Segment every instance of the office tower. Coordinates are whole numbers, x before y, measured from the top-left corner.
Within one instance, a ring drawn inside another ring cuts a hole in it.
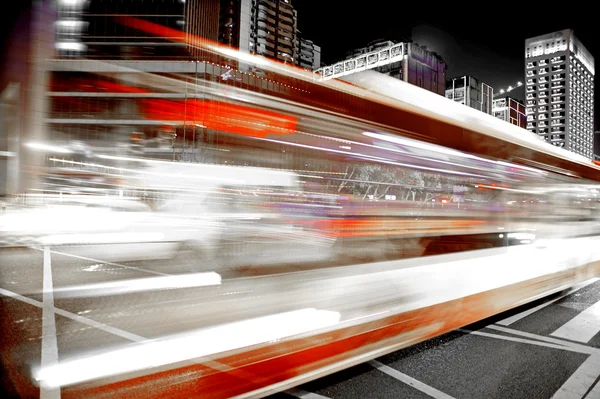
[[[349,58],[332,65],[319,68],[316,75],[319,80],[327,80],[357,73],[371,69],[415,85],[441,95],[445,94],[446,87],[445,82],[447,65],[438,54],[416,44],[407,42],[395,43],[391,41],[378,41],[369,44],[368,46],[354,51],[349,54]]]
[[[511,97],[505,97],[499,98],[493,100],[492,112],[495,117],[515,125],[524,129],[526,128],[526,120],[525,105],[520,101]]]
[[[449,99],[486,113],[492,115],[493,97],[493,88],[485,83],[471,76],[463,76],[450,79],[447,83],[445,97]]]
[[[568,29],[527,39],[525,43],[525,72],[527,129],[539,135],[541,139],[591,159],[593,155],[594,77],[594,58],[575,36],[572,30]]]

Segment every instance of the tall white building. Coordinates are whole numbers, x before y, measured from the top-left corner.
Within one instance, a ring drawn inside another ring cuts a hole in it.
[[[527,39],[525,43],[525,98],[528,130],[537,134],[541,139],[591,159],[593,155],[594,76],[594,58],[575,36],[572,30],[568,29]]]

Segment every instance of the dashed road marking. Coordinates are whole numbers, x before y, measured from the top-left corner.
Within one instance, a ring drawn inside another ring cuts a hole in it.
[[[104,331],[121,337],[136,342],[140,342],[145,340],[145,338],[111,326],[93,320],[67,311],[59,308],[53,307],[55,313],[81,323]],[[39,308],[44,308],[44,304],[40,302],[5,289],[0,288],[0,295],[16,299]]]
[[[600,375],[600,355],[595,354],[589,356],[586,360],[571,376],[553,396],[553,399],[580,399],[586,396],[587,393]]]
[[[490,333],[479,331],[475,331],[460,329],[456,330],[459,331],[474,335],[497,339],[514,342],[528,344],[550,348],[569,351],[580,353],[589,354],[589,350],[585,350],[581,348],[539,341],[536,340],[513,337]]]
[[[543,336],[500,326],[491,325],[486,327],[487,328],[511,334],[517,335],[536,340],[543,341],[555,344],[578,349],[583,353],[594,354],[600,354],[600,349],[572,342],[550,337]]]
[[[589,280],[572,288],[566,293],[550,301],[541,304],[537,306],[514,315],[496,323],[500,325],[508,326],[544,308],[585,287],[599,280],[600,278],[593,278]]]
[[[61,252],[53,250],[50,250],[50,252],[55,254],[86,260],[108,265],[111,265],[127,269],[135,270],[152,274],[160,275],[164,276],[168,276],[169,274],[161,272],[150,270],[140,268],[121,264],[112,262],[107,262],[87,257]],[[35,249],[40,249],[38,248],[32,248]]]
[[[553,332],[551,335],[573,341],[585,343],[589,342],[600,330],[600,301],[599,301],[581,312],[576,316]]]
[[[600,382],[599,380],[596,384],[585,397],[585,399],[600,399]]]
[[[377,361],[374,360],[369,362],[371,366],[388,375],[430,396],[436,399],[453,399],[453,397],[438,390],[399,371],[395,369]]]
[[[57,367],[58,363],[58,350],[54,307],[53,286],[51,264],[51,255],[48,247],[43,249],[43,303],[41,304],[42,314],[41,368]],[[46,387],[42,384],[40,387],[40,399],[60,399],[61,395],[60,387]]]
[[[329,399],[329,397],[328,397],[314,393],[308,392],[297,388],[293,388],[284,392],[286,393],[297,398],[304,399]]]

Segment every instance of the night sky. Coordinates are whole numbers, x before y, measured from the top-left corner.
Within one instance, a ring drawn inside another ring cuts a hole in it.
[[[523,2],[517,3],[505,1],[464,3],[455,6],[450,2],[405,2],[387,0],[355,2],[343,0],[291,0],[298,13],[298,27],[304,36],[312,40],[322,48],[322,61],[331,64],[344,58],[346,52],[378,39],[391,39],[400,41],[411,38],[415,42],[426,46],[441,55],[448,65],[447,78],[464,75],[471,75],[491,85],[496,91],[524,78],[524,42],[526,38],[572,27],[580,40],[600,62],[600,40],[595,40],[600,31],[600,19],[593,9],[589,9],[587,14],[574,14],[575,9],[556,7],[556,12],[552,13],[550,4],[546,3],[542,14],[538,9],[542,3],[531,2],[531,10],[521,6]],[[15,24],[29,0],[17,0],[13,6],[1,15],[0,46]],[[523,99],[523,89],[512,91],[511,96]],[[600,95],[596,95],[595,109],[600,111]],[[4,59],[6,53],[2,47],[0,54]],[[596,116],[596,129],[600,125]],[[1,64],[6,65],[3,58]]]
[[[573,13],[583,8],[557,7],[553,14],[549,2],[533,2],[530,10],[521,6],[524,2],[499,1],[495,2],[477,2],[470,6],[454,5],[450,2],[423,2],[378,1],[362,2],[370,6],[351,7],[349,2],[338,0],[318,1],[312,0],[291,0],[298,13],[298,27],[304,36],[312,40],[322,48],[322,61],[331,64],[344,58],[346,52],[378,39],[402,40],[408,38],[437,52],[448,63],[447,78],[465,75],[471,75],[491,85],[495,91],[524,80],[524,43],[526,38],[569,28],[600,63],[600,17],[590,8],[587,15]],[[514,90],[511,95],[522,100],[524,90]],[[595,93],[595,109],[600,110],[599,94]],[[543,3],[544,12],[538,11]],[[600,126],[596,117],[596,127]]]

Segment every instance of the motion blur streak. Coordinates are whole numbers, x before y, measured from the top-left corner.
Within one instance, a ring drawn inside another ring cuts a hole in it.
[[[313,73],[228,48],[145,21],[122,17],[123,23],[142,32],[204,49],[206,58],[144,63],[127,59],[104,61],[62,58],[49,61],[47,133],[25,140],[18,158],[24,190],[11,193],[0,212],[0,292],[10,293],[5,335],[14,338],[0,354],[22,362],[11,366],[11,377],[24,397],[38,396],[39,386],[61,387],[61,397],[227,398],[264,396],[441,334],[600,275],[600,166],[535,139],[511,125],[390,77],[365,73],[351,82],[318,80]],[[39,353],[38,318],[18,307],[33,304],[57,313],[58,366],[40,369],[34,356],[21,361],[22,354]],[[35,280],[52,274],[54,306],[30,299],[43,291]],[[44,246],[47,257],[29,249]]]
[[[142,279],[132,280],[123,280],[93,284],[60,288],[55,289],[55,298],[93,297],[124,294],[147,291],[188,288],[216,285],[221,284],[221,276],[213,272],[207,273],[187,274],[175,276],[170,276],[150,277]]]
[[[274,341],[295,335],[330,326],[338,323],[340,315],[336,312],[313,309],[303,309],[295,311],[247,320],[174,336],[152,340],[124,348],[81,359],[61,361],[58,366],[40,370],[36,377],[40,384],[49,387],[65,386],[79,382],[171,364],[270,341]]]

